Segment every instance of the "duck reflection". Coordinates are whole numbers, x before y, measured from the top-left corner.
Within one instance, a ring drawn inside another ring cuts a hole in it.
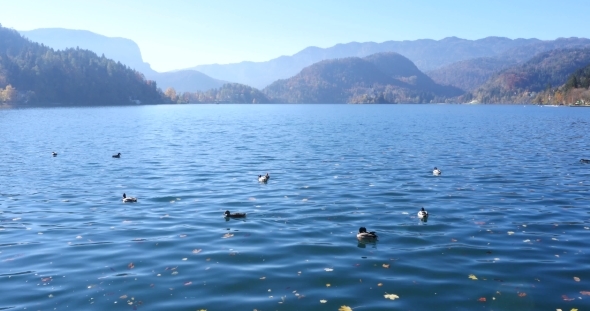
[[[372,248],[376,248],[377,244],[377,240],[358,240],[357,247],[360,248],[367,248],[367,246],[370,246]]]

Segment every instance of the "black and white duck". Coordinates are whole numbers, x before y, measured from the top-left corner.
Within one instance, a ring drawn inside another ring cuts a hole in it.
[[[137,202],[137,198],[133,197],[127,197],[125,193],[123,193],[123,196],[122,201],[126,203],[133,202]]]

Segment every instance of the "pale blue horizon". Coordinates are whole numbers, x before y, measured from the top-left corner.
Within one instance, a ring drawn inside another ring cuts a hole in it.
[[[493,36],[514,38],[534,38],[549,40],[561,37],[590,37],[590,29],[581,26],[586,17],[585,0],[523,0],[517,1],[465,0],[431,1],[422,0],[406,1],[375,0],[370,2],[329,0],[315,1],[308,0],[292,1],[238,0],[208,1],[173,0],[165,2],[153,0],[107,0],[96,2],[69,0],[43,1],[28,0],[10,1],[3,0],[0,21],[2,26],[22,31],[43,28],[61,28],[87,30],[101,35],[131,39],[139,45],[144,60],[159,72],[186,68],[202,64],[222,64],[246,61],[265,61],[284,55],[292,55],[310,46],[325,48],[341,43],[356,42],[380,42],[395,40],[441,39],[452,36],[473,40]]]

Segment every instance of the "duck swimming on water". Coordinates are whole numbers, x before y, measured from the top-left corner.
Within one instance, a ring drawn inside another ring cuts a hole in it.
[[[589,164],[590,164],[590,159],[580,159],[580,163]]]
[[[58,155],[56,152],[52,152],[52,156],[55,157]]]
[[[428,212],[422,207],[421,211],[417,212],[418,218],[423,219],[427,218],[428,216]]]
[[[267,174],[265,176],[261,175],[258,176],[258,181],[261,182],[267,182],[270,178],[269,173],[265,173]]]
[[[133,197],[127,197],[125,193],[123,193],[123,197],[122,201],[126,203],[133,202],[137,202],[137,198]]]
[[[227,209],[224,213],[224,217],[239,218],[241,218],[246,217],[246,213],[232,213],[228,210]]]
[[[442,174],[441,170],[436,167],[435,166],[432,172],[434,176],[438,176]]]
[[[120,158],[121,154],[122,153],[119,153],[111,156],[114,158]]]
[[[357,234],[357,238],[360,239],[376,239],[377,237],[376,233],[372,231],[368,233],[365,227],[360,227],[359,229],[359,233]]]

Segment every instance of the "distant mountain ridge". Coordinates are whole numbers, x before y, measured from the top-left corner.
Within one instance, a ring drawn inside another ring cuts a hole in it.
[[[429,102],[438,97],[461,95],[463,91],[456,88],[438,85],[422,72],[407,58],[397,53],[390,52],[374,54],[363,58],[353,57],[327,60],[321,61],[305,68],[292,78],[277,81],[266,87],[263,91],[268,97],[277,102],[296,103],[364,103],[377,102],[382,103],[413,102],[418,103]]]
[[[441,84],[454,86],[467,91],[472,91],[486,82],[494,74],[512,66],[523,63],[531,59],[536,55],[540,53],[558,49],[579,48],[590,47],[590,39],[582,38],[561,38],[551,41],[541,41],[526,45],[512,48],[498,55],[491,57],[483,57],[466,60],[447,65],[437,69],[426,72],[434,81]]]
[[[68,48],[78,48],[90,50],[100,56],[104,54],[105,57],[118,61],[142,73],[147,76],[156,72],[152,70],[149,64],[143,61],[139,46],[133,41],[129,39],[116,37],[108,37],[85,30],[76,30],[60,28],[43,28],[27,31],[19,31],[20,34],[34,42],[40,43],[57,50],[64,50]]]
[[[440,40],[425,39],[410,41],[388,41],[381,43],[369,42],[361,43],[355,42],[337,45],[327,48],[309,47],[291,56],[283,56],[264,62],[245,62],[222,65],[217,64],[196,66],[191,68],[202,72],[217,79],[232,81],[256,87],[262,88],[279,79],[286,79],[296,74],[304,68],[322,60],[349,57],[364,57],[372,54],[384,52],[395,52],[403,55],[415,63],[418,68],[423,71],[433,70],[442,66],[464,60],[481,57],[491,57],[513,48],[541,41],[537,39],[511,39],[500,37],[489,37],[477,40],[468,40],[455,37],[451,37]]]
[[[160,88],[165,89],[169,87],[173,87],[180,92],[186,92],[203,91],[209,89],[220,87],[227,82],[212,78],[207,75],[195,70],[185,70],[160,73],[155,71],[151,68],[150,64],[143,61],[139,46],[132,40],[124,38],[112,37],[108,37],[85,30],[77,30],[58,28],[43,28],[27,31],[19,31],[19,33],[32,41],[41,43],[56,50],[64,50],[70,48],[77,48],[90,50],[100,56],[101,55],[119,62],[142,73],[147,79],[154,80]]]

